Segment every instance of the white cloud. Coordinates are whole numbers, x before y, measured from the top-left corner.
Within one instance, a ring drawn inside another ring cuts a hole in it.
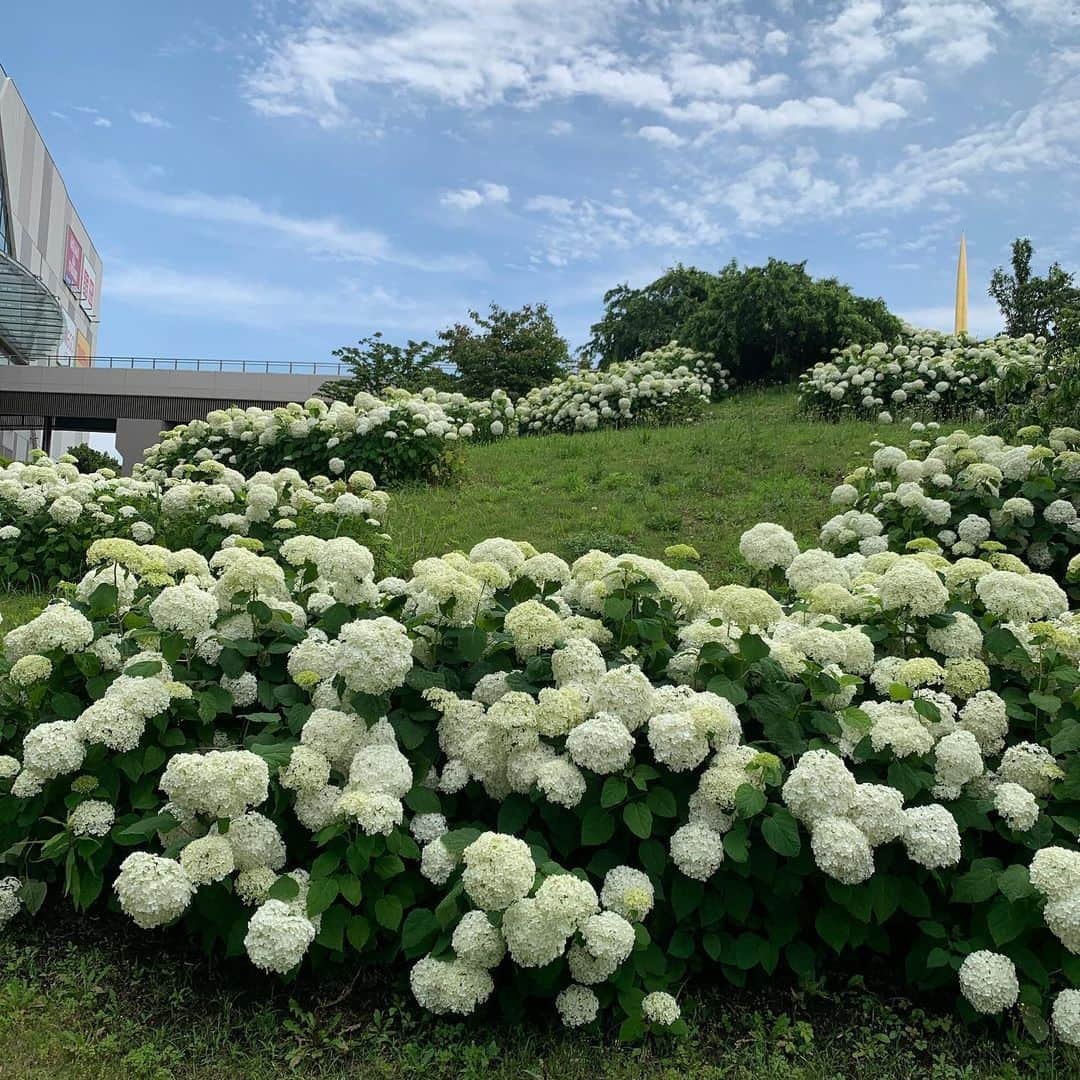
[[[684,145],[686,140],[668,127],[660,125],[647,125],[638,129],[637,135],[662,147],[675,148]]]
[[[670,74],[670,84],[675,94],[693,100],[742,99],[773,94],[783,89],[787,82],[787,76],[783,74],[774,74],[755,81],[753,61],[743,58],[722,64],[711,63],[692,53],[673,58]]]
[[[197,191],[171,193],[143,186],[118,166],[112,164],[103,168],[99,180],[103,195],[144,209],[182,219],[217,226],[231,226],[248,243],[270,240],[290,244],[316,257],[365,262],[385,262],[434,271],[467,272],[479,269],[476,257],[454,255],[434,257],[420,256],[396,250],[387,236],[378,230],[354,227],[336,217],[305,217],[286,214],[264,206],[244,196],[211,194]]]
[[[525,205],[525,210],[564,216],[571,214],[574,206],[573,202],[567,198],[548,195],[539,195],[530,198]]]
[[[994,9],[979,0],[906,0],[897,11],[898,28],[895,34],[897,42],[920,48],[929,62],[948,67],[968,68],[982,62],[994,52],[998,23]]]
[[[172,126],[170,122],[150,112],[146,111],[133,110],[129,113],[132,119],[137,124],[159,129],[166,129]]]
[[[764,36],[762,44],[766,52],[772,53],[778,55],[786,55],[789,47],[789,35],[781,29],[772,29]]]
[[[552,122],[549,129],[549,133],[554,136],[561,136],[569,134],[573,131],[573,125],[570,121],[564,120],[557,120]]]
[[[801,99],[789,99],[773,107],[764,107],[751,103],[743,103],[736,107],[731,117],[723,126],[729,130],[745,129],[765,134],[774,134],[796,129],[826,129],[841,132],[872,131],[907,116],[907,110],[897,102],[890,101],[867,92],[858,92],[849,103],[843,103],[831,97],[818,96]]]
[[[371,321],[387,327],[415,326],[425,317],[419,306],[380,287],[368,288],[350,281],[329,289],[305,289],[244,277],[185,270],[162,264],[128,264],[112,268],[109,277],[109,295],[132,307],[173,315],[195,315],[202,319],[262,329],[289,328],[297,325],[351,327]]]
[[[891,230],[885,227],[861,232],[855,235],[854,239],[856,247],[869,250],[887,248],[892,244]]]
[[[850,0],[830,21],[811,27],[809,65],[813,67],[829,67],[841,72],[856,73],[870,69],[887,58],[892,53],[892,45],[880,24],[885,13],[883,4],[877,0]]]
[[[440,196],[441,205],[465,212],[487,205],[507,204],[510,197],[509,188],[504,185],[488,182],[481,182],[474,188],[466,188],[444,191]]]
[[[108,128],[112,128],[112,121],[103,116],[96,116],[93,121],[93,126]]]

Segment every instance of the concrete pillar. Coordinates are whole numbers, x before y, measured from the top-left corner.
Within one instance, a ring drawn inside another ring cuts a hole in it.
[[[123,463],[123,475],[131,475],[134,465],[142,460],[144,450],[158,442],[160,432],[175,426],[175,422],[119,418],[116,422],[116,450]]]

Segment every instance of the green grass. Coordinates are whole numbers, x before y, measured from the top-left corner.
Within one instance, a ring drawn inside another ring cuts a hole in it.
[[[9,630],[28,621],[37,615],[46,602],[46,598],[32,593],[0,592],[0,638]]]
[[[692,544],[702,555],[701,569],[715,584],[746,573],[736,550],[741,533],[762,519],[790,527],[802,543],[814,543],[819,527],[831,514],[827,496],[848,467],[867,460],[870,440],[881,430],[876,424],[856,421],[825,425],[799,415],[793,391],[755,391],[712,406],[703,422],[692,426],[635,429],[517,439],[466,449],[463,476],[458,484],[393,493],[388,524],[396,552],[405,568],[418,558],[459,548],[467,550],[480,539],[495,536],[529,540],[538,548],[572,558],[592,546],[627,545],[617,548],[661,558],[666,547],[679,542]]]
[[[610,1034],[561,1032],[546,1017],[516,1025],[446,1023],[420,1013],[382,973],[362,972],[355,985],[334,980],[307,981],[288,987],[256,977],[238,961],[224,972],[171,944],[159,949],[146,937],[126,944],[114,919],[104,918],[79,931],[53,924],[47,933],[19,929],[0,940],[0,1075],[30,1080],[143,1080],[267,1080],[287,1076],[491,1080],[558,1077],[562,1080],[615,1080],[619,1078],[730,1080],[825,1080],[831,1078],[968,1080],[1071,1077],[1077,1064],[1056,1049],[966,1028],[949,1013],[948,1004],[920,1003],[846,987],[812,993],[773,988],[756,992],[691,987],[682,1000],[690,1020],[690,1035],[682,1041],[621,1047]]]

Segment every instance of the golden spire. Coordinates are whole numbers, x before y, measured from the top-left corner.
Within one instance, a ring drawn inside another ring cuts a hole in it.
[[[961,234],[957,273],[955,308],[955,320],[954,331],[956,335],[966,334],[968,330],[968,292],[966,250],[964,234]]]

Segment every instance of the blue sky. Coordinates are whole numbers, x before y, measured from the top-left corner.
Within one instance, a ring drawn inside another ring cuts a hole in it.
[[[5,6],[0,59],[26,98],[105,262],[99,353],[311,360],[377,329],[393,340],[429,336],[473,307],[547,300],[573,346],[584,342],[605,290],[623,279],[642,285],[677,260],[713,269],[730,260],[807,259],[812,272],[838,276],[921,325],[950,326],[957,239],[968,234],[973,330],[990,333],[1000,325],[985,284],[1016,234],[1031,235],[1039,260],[1080,266],[1080,2],[1076,0],[550,0],[238,0],[173,3],[20,1]]]

